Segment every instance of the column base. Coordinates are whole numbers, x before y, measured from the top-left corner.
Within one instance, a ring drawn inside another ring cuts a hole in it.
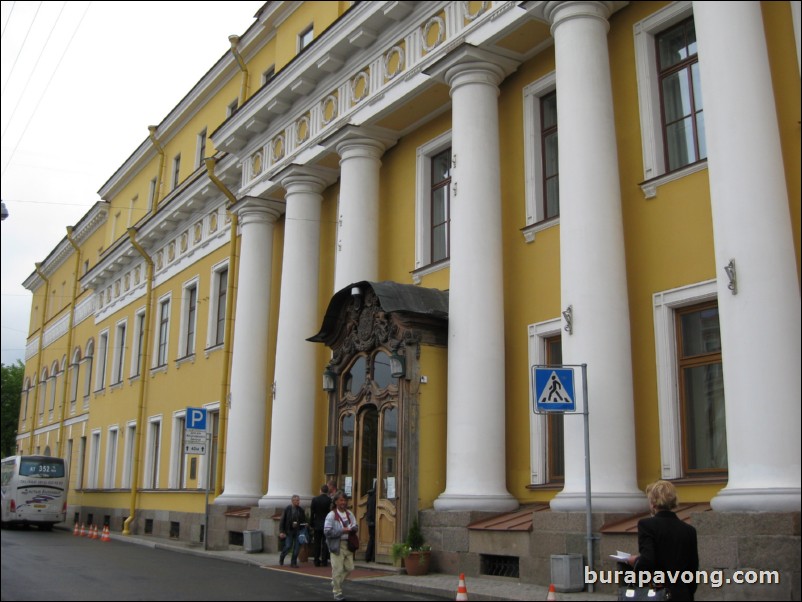
[[[438,511],[472,511],[505,512],[514,510],[518,508],[519,504],[517,500],[509,494],[489,495],[453,494],[446,494],[444,493],[434,501],[434,509]]]
[[[732,488],[726,487],[713,498],[710,503],[713,510],[721,512],[799,512],[802,508],[802,491],[798,488]]]
[[[638,491],[633,493],[617,492],[593,492],[591,498],[592,512],[634,513],[647,512],[650,508],[646,497],[643,492]],[[582,512],[586,510],[586,501],[585,492],[559,492],[550,503],[551,511],[564,512]]]
[[[213,501],[213,505],[238,506],[247,506],[249,507],[256,506],[260,498],[259,495],[252,495],[245,493],[238,494],[234,493],[229,494],[224,492]]]
[[[282,509],[291,503],[292,494],[275,494],[267,493],[259,499],[258,504],[259,508],[277,508]],[[297,494],[300,498],[302,506],[308,506],[314,496],[309,495]]]

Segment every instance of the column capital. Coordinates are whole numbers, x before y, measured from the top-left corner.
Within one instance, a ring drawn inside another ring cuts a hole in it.
[[[513,60],[467,44],[463,44],[426,70],[426,74],[442,81],[453,88],[464,83],[480,83],[489,84],[497,87],[506,77],[517,69],[519,63]]]
[[[584,18],[596,19],[604,23],[606,30],[610,30],[608,17],[626,3],[609,1],[581,0],[565,0],[546,2],[543,8],[543,16],[551,26],[552,36],[558,26],[571,19]]]
[[[264,222],[275,223],[285,211],[286,206],[285,202],[271,199],[264,199],[257,197],[245,196],[229,209],[240,218],[240,225],[243,226],[250,223],[255,223]]]
[[[394,132],[375,126],[349,126],[342,129],[338,134],[327,141],[329,146],[334,148],[343,160],[354,157],[359,157],[379,159],[385,151],[397,142],[398,137]]]
[[[293,165],[277,174],[276,179],[280,181],[281,185],[288,194],[303,193],[307,193],[320,195],[325,188],[336,182],[339,176],[339,171],[326,168],[309,166],[301,166]]]

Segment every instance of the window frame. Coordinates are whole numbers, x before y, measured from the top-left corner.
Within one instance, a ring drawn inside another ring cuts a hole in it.
[[[144,354],[144,337],[146,326],[145,320],[146,318],[146,308],[142,307],[135,312],[134,323],[134,328],[133,345],[131,357],[131,362],[129,378],[135,378],[141,375]]]
[[[525,227],[522,232],[527,243],[534,242],[537,232],[559,224],[559,211],[556,216],[547,219],[544,212],[545,202],[545,189],[542,118],[541,99],[556,92],[556,72],[553,71],[526,86],[523,91],[524,132],[525,176]]]
[[[162,428],[162,415],[148,417],[147,426],[146,461],[143,476],[143,488],[154,490],[159,489],[160,464]]]
[[[666,172],[663,138],[661,100],[658,78],[656,50],[656,36],[693,15],[692,1],[682,0],[668,5],[634,25],[634,39],[640,122],[644,175],[640,185],[646,199],[656,198],[659,186],[707,168],[707,160],[702,160],[671,172]]]
[[[169,293],[159,298],[157,306],[158,308],[158,326],[156,336],[154,342],[154,359],[152,369],[162,368],[166,367],[169,359],[169,341],[171,302],[171,294]]]
[[[180,182],[181,153],[179,153],[173,157],[172,183],[172,189],[176,189]]]
[[[196,277],[183,285],[180,331],[179,340],[179,359],[184,359],[195,355],[197,343],[197,318],[198,300],[199,278]]]
[[[213,267],[211,277],[211,285],[209,309],[207,336],[207,349],[217,347],[223,345],[225,341],[225,322],[228,286],[227,286],[230,275],[229,265],[227,261]],[[226,273],[226,279],[225,284],[221,286],[222,273]],[[224,302],[221,309],[221,298]],[[222,321],[219,319],[222,311]]]
[[[297,38],[297,53],[301,52],[311,44],[314,40],[314,22],[300,31]]]
[[[207,136],[208,128],[204,127],[201,132],[198,133],[197,137],[197,141],[195,163],[195,168],[196,170],[203,167],[205,156],[205,152],[207,140]]]
[[[682,451],[682,440],[679,389],[679,369],[677,357],[676,322],[676,309],[702,304],[707,301],[717,300],[716,280],[709,280],[673,289],[658,292],[653,295],[653,314],[655,333],[655,344],[657,371],[657,391],[660,438],[661,468],[661,478],[668,480],[684,478]]]
[[[106,373],[108,354],[109,328],[106,328],[98,334],[98,361],[95,366],[95,392],[104,390],[106,385]]]
[[[111,386],[117,385],[123,382],[124,378],[126,340],[127,336],[127,318],[118,322],[115,326],[115,337],[112,370],[112,379]]]
[[[122,489],[131,489],[133,481],[133,473],[136,427],[136,421],[129,421],[126,425],[124,447],[123,469],[120,484]]]
[[[530,409],[529,415],[530,421],[530,486],[563,487],[564,480],[554,481],[550,480],[549,469],[549,416],[543,413],[537,414]],[[534,397],[533,385],[531,376],[532,366],[546,364],[548,360],[547,341],[561,335],[563,325],[562,318],[555,318],[550,320],[528,325],[528,334],[529,373],[527,377],[529,392],[528,400],[530,405]]]
[[[419,285],[423,276],[445,268],[450,265],[450,257],[432,264],[431,253],[432,177],[431,164],[433,157],[452,147],[452,133],[449,129],[416,149],[416,207],[415,266],[412,276],[415,283]],[[450,239],[450,226],[447,238]]]
[[[108,428],[107,438],[106,459],[104,478],[104,487],[108,489],[114,488],[116,479],[116,469],[119,433],[118,426],[114,425]]]
[[[186,430],[186,410],[180,410],[173,413],[170,459],[170,468],[168,482],[168,489],[184,489],[186,485],[186,472],[187,454],[185,453],[184,438]]]

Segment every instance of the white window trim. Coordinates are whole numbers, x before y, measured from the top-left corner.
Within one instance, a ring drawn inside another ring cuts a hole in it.
[[[100,453],[102,433],[101,429],[97,429],[92,431],[90,442],[89,474],[87,480],[87,488],[91,489],[95,489],[99,487],[99,475]]]
[[[226,118],[230,117],[236,112],[239,107],[239,100],[240,99],[236,98],[228,104],[226,108]]]
[[[211,456],[212,452],[211,437],[210,438],[207,453],[201,456],[198,465],[198,475],[197,484],[198,488],[203,489],[207,488],[209,464],[212,460]],[[219,402],[207,404],[203,404],[203,408],[207,409],[207,432],[213,436],[212,421],[208,418],[212,412],[217,413],[218,428],[219,430],[220,406]]]
[[[155,333],[152,359],[151,364],[151,369],[162,368],[168,364],[169,360],[169,340],[170,326],[172,315],[172,291],[159,298],[156,305]],[[165,362],[159,365],[159,349],[161,342],[161,309],[164,302],[169,302],[166,338],[165,344],[166,346]]]
[[[85,364],[83,390],[82,396],[86,401],[90,396],[92,391],[91,390],[92,369],[94,366],[94,341],[90,339],[86,347],[86,352],[80,363]]]
[[[127,318],[117,321],[115,328],[115,337],[113,358],[112,371],[112,380],[111,385],[117,385],[124,381],[124,357],[126,345],[126,339],[128,335]],[[123,332],[122,338],[120,335],[121,328]]]
[[[180,174],[181,152],[173,158],[172,167],[171,177],[172,183],[172,189],[177,188],[180,182]]]
[[[131,489],[133,480],[132,476],[133,464],[133,456],[135,448],[136,426],[136,421],[129,421],[126,426],[125,437],[124,450],[123,469],[121,483],[121,487]]]
[[[416,149],[416,212],[415,271],[412,281],[419,285],[424,275],[438,271],[449,266],[450,258],[432,265],[431,260],[431,160],[433,156],[451,147],[452,143],[451,129]]]
[[[207,128],[204,127],[202,131],[198,133],[196,142],[197,142],[196,150],[195,165],[195,170],[203,166],[205,151],[206,144],[208,143],[207,138]]]
[[[143,488],[148,489],[152,489],[151,484],[155,482],[158,489],[159,477],[159,471],[161,450],[162,428],[162,415],[149,417],[147,423],[147,438],[145,462],[145,469],[143,472]],[[155,449],[156,442],[153,436],[156,424],[158,425],[159,441],[158,449],[159,451],[157,456]],[[154,465],[156,469],[154,474]]]
[[[106,454],[106,462],[104,480],[106,488],[113,488],[116,480],[116,474],[117,454],[119,442],[119,430],[116,425],[108,428],[108,438]]]
[[[548,416],[544,414],[535,414],[530,407],[529,411],[530,421],[530,479],[532,485],[542,485],[548,483]],[[529,383],[529,396],[527,402],[530,406],[534,395],[533,386],[531,375],[532,366],[546,364],[547,355],[546,346],[546,339],[556,336],[561,334],[562,322],[561,317],[529,325],[528,331],[529,374],[527,379]]]
[[[80,370],[80,349],[76,349],[72,357],[72,362],[68,368],[70,371],[70,397],[69,401],[73,412],[74,410],[74,406],[77,401],[78,397]]]
[[[653,295],[653,302],[657,372],[657,386],[660,438],[662,479],[675,479],[683,477],[682,470],[682,442],[679,393],[678,389],[679,375],[676,344],[676,309],[697,304],[717,298],[716,280],[710,280],[679,288],[658,292]]]
[[[186,478],[186,456],[184,453],[184,441],[181,434],[186,428],[186,410],[181,410],[173,413],[171,442],[169,475],[168,480],[168,488],[173,489],[182,489],[186,486],[184,482],[180,482],[181,468],[181,462],[185,462],[184,471],[184,481]]]
[[[144,358],[141,358],[142,352],[140,345],[140,334],[142,329],[146,328],[145,319],[146,315],[145,306],[135,312],[132,348],[129,377],[133,378],[141,374],[143,368]],[[137,371],[137,362],[141,363]],[[142,316],[143,320],[139,320],[140,316]]]
[[[640,115],[644,172],[644,182],[640,185],[646,198],[654,198],[657,194],[657,188],[661,185],[707,168],[707,161],[701,161],[666,174],[657,66],[655,44],[655,36],[668,28],[693,15],[692,2],[683,0],[669,5],[634,25],[634,39]]]
[[[182,295],[182,302],[180,318],[180,325],[179,344],[178,359],[182,359],[190,355],[194,355],[197,350],[197,323],[199,292],[199,277],[196,277],[184,283]],[[190,291],[194,286],[195,290],[195,305],[194,328],[195,336],[194,347],[190,353],[187,347],[186,337],[189,325],[188,319]]]
[[[523,233],[526,242],[530,243],[534,241],[537,232],[553,226],[559,224],[559,216],[552,220],[544,221],[543,208],[543,180],[542,157],[541,120],[541,98],[546,95],[556,90],[556,72],[551,72],[525,87],[523,91],[524,144],[525,160],[525,194],[526,228]],[[528,227],[537,224],[532,228]]]
[[[109,330],[108,328],[100,332],[98,339],[98,347],[97,362],[95,362],[95,377],[94,390],[99,391],[105,389],[105,384],[108,354]]]
[[[216,340],[217,328],[217,314],[219,298],[220,284],[220,276],[221,272],[228,270],[228,278],[232,277],[227,260],[212,267],[211,274],[211,287],[210,296],[206,346],[207,349],[217,346]],[[226,303],[232,302],[226,295]]]
[[[304,49],[310,45],[314,40],[314,22],[300,31],[297,37],[297,49],[296,53],[300,53]],[[304,45],[304,38],[309,34],[311,34],[309,41]]]

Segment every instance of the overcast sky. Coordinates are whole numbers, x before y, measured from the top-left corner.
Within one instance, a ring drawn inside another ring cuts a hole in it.
[[[2,363],[8,365],[24,358],[32,296],[21,284],[66,235],[66,226],[75,225],[99,198],[97,191],[148,136],[147,125],[158,124],[229,48],[228,35],[244,33],[264,1],[224,2],[2,1],[2,168],[2,199],[10,215],[2,224],[0,267],[2,278]]]

